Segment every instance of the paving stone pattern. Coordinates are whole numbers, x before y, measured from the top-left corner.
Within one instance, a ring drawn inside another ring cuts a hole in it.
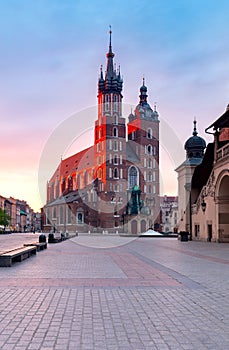
[[[49,244],[47,250],[39,252],[36,256],[14,265],[10,268],[0,268],[0,350],[33,350],[68,350],[101,350],[105,349],[138,350],[150,349],[163,350],[167,349],[174,350],[229,350],[229,333],[228,329],[229,319],[229,245],[203,242],[181,242],[175,239],[141,238],[133,240],[123,237],[90,237],[86,236],[74,238],[57,244]],[[16,235],[0,236],[0,251],[38,238],[38,235]]]

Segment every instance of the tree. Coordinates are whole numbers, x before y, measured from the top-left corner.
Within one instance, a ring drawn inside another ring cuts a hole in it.
[[[1,208],[0,209],[0,225],[4,225],[4,227],[8,226],[10,220],[10,216]]]

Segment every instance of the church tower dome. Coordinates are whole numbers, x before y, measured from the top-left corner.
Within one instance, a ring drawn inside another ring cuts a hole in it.
[[[184,147],[186,151],[186,157],[187,159],[194,158],[203,158],[204,152],[205,147],[206,149],[206,144],[205,140],[201,137],[197,136],[198,133],[196,127],[196,120],[194,120],[194,128],[192,136],[186,141]]]

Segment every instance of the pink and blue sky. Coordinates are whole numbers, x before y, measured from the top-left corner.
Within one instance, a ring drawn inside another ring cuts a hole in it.
[[[0,121],[0,194],[26,200],[37,211],[43,204],[40,195],[38,176],[42,153],[56,129],[73,114],[95,106],[97,102],[97,81],[100,65],[106,63],[105,55],[108,48],[108,26],[112,25],[112,44],[116,63],[121,65],[121,71],[124,80],[123,103],[135,106],[138,102],[139,88],[142,83],[142,76],[145,76],[151,107],[156,102],[161,119],[165,121],[176,134],[182,147],[186,140],[192,133],[193,126],[192,121],[196,116],[199,135],[205,138],[208,143],[213,139],[204,133],[205,128],[223,113],[229,101],[229,47],[228,42],[229,32],[228,25],[229,3],[225,0],[218,1],[196,0],[191,1],[177,0],[154,0],[111,1],[97,0],[89,2],[78,0],[39,0],[35,1],[23,0],[0,1]],[[163,187],[162,194],[177,194],[176,175],[173,169],[177,166],[175,157],[165,153],[162,161]],[[88,130],[87,135],[70,151],[75,152],[93,143],[92,131]],[[89,128],[85,118],[78,118],[81,131]],[[65,148],[59,158],[66,153]],[[94,120],[98,117],[95,111]],[[70,145],[74,140],[68,140]]]

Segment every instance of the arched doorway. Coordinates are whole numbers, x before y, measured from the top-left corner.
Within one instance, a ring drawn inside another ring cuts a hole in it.
[[[146,231],[146,221],[145,220],[141,220],[141,233],[147,232]]]
[[[131,223],[131,233],[133,234],[137,234],[137,221],[136,220],[132,220]]]
[[[218,196],[218,223],[219,241],[222,242],[229,242],[229,214],[228,216],[229,210],[229,176],[225,174],[222,178],[219,185]]]

